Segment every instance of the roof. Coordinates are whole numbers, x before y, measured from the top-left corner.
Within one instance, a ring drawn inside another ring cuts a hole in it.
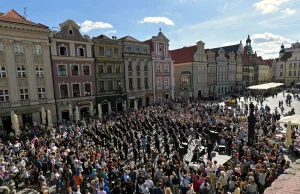
[[[129,36],[126,36],[118,39],[120,40],[134,42],[138,43],[142,43],[142,42],[128,35]]]
[[[266,65],[262,57],[260,56],[256,58],[258,59],[259,62],[259,65]]]
[[[270,65],[268,66],[272,66],[274,59],[266,59],[268,60],[264,60],[265,64]]]
[[[190,47],[186,47],[174,50],[170,50],[169,52],[171,53],[172,59],[173,61],[174,59],[174,64],[178,64],[192,62],[194,61],[194,55],[197,50],[197,46],[188,46]]]
[[[236,54],[238,51],[240,44],[235,44],[237,45],[233,45],[221,47],[209,49],[211,51],[215,52],[216,50],[216,52],[220,50],[222,47],[226,53],[228,53],[232,51]]]
[[[286,61],[290,58],[292,57],[292,52],[285,52],[280,58],[279,60],[282,61]]]
[[[191,72],[189,71],[185,71],[181,72],[181,74],[191,74]]]
[[[39,27],[49,28],[48,27],[44,25],[39,23],[35,23],[30,21],[26,19],[14,10],[13,9],[9,11],[1,16],[0,17],[0,21],[15,23],[29,25]]]

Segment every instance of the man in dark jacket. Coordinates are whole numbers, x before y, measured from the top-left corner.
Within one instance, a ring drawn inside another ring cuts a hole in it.
[[[156,187],[153,188],[152,193],[153,194],[164,194],[164,192],[162,188],[161,189],[162,185],[160,182]]]

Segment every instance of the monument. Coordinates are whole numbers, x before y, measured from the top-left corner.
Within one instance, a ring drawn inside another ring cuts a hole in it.
[[[251,102],[249,106],[250,112],[249,116],[248,117],[248,142],[249,146],[252,146],[254,142],[255,132],[255,127],[256,119],[254,115],[254,106],[252,102]]]

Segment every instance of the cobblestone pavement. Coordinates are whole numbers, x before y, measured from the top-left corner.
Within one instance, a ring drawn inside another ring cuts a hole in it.
[[[265,102],[264,100],[263,106],[267,105],[266,104],[270,107],[273,112],[278,105],[279,101],[283,101],[284,103],[284,113],[286,113],[292,109],[293,107],[295,108],[295,112],[296,114],[300,114],[300,102],[293,99],[291,105],[291,107],[285,105],[285,98],[287,94],[286,92],[284,98],[283,93],[279,93],[277,97],[274,98],[270,97],[267,98]],[[30,188],[26,188],[18,191],[17,194],[38,194],[39,192],[35,190]],[[286,157],[290,160],[295,161],[296,158],[297,160],[296,156],[292,155],[286,155]],[[49,188],[51,194],[57,193],[55,191],[55,186],[51,186]],[[242,96],[241,101],[244,101],[243,97]],[[257,103],[257,102],[253,102],[255,106]],[[220,103],[223,105],[224,105],[224,103]],[[279,108],[278,111],[280,112]]]

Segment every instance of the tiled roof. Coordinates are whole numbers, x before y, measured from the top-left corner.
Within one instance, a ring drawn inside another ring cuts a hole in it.
[[[260,56],[256,58],[258,59],[259,62],[259,65],[266,65],[262,57]]]
[[[27,20],[19,14],[14,10],[13,9],[9,11],[8,12],[1,16],[0,17],[0,21],[16,23],[21,24],[30,25],[40,27],[48,28],[48,27],[44,25],[39,23],[35,23]]]
[[[173,61],[174,59],[174,64],[176,64],[192,62],[194,61],[194,55],[197,50],[197,46],[188,46],[190,47],[186,47],[174,50],[168,51],[171,53],[172,59]]]
[[[240,44],[235,44],[237,45],[233,45],[221,47],[209,49],[210,51],[214,51],[218,52],[220,48],[223,48],[226,53],[228,53],[232,51],[235,53],[237,53],[237,52],[239,48]]]
[[[268,66],[272,66],[274,59],[266,59],[268,60],[264,60],[265,64],[270,65]]]
[[[286,52],[281,56],[280,61],[286,61],[290,58],[292,57],[292,52]]]
[[[118,40],[128,41],[140,43],[142,43],[142,42],[130,36],[126,36],[121,38]]]

